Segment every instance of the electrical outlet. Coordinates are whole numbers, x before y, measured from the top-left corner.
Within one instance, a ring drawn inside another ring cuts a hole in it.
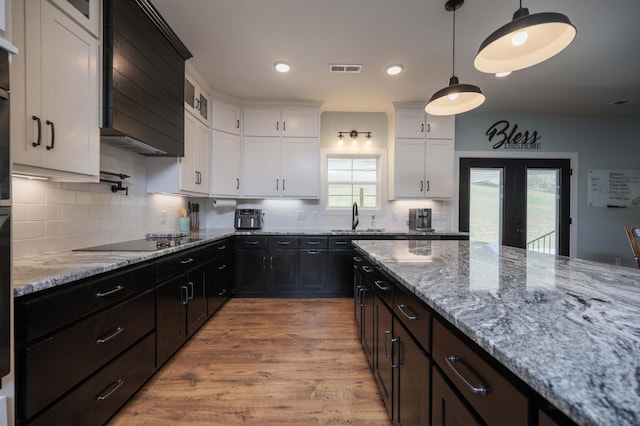
[[[160,223],[164,224],[165,223],[166,223],[167,218],[167,214],[166,210],[161,210],[160,217]]]
[[[297,211],[297,220],[300,221],[304,221],[306,216],[305,211]]]

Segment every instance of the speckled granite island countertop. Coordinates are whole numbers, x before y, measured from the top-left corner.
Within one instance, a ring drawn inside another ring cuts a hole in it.
[[[366,237],[387,236],[414,238],[426,237],[435,238],[469,238],[467,233],[438,231],[427,233],[413,231],[391,230],[359,230],[355,231],[343,230],[309,229],[237,231],[233,229],[213,229],[200,231],[197,236],[201,240],[178,246],[150,252],[108,251],[65,251],[13,259],[12,282],[14,297],[24,296],[29,294],[128,266],[133,264],[151,260],[175,252],[195,247],[236,235],[312,235],[347,236],[352,239],[361,236]]]
[[[357,241],[354,245],[385,271],[470,338],[517,376],[576,422],[583,425],[640,425],[640,270],[531,252],[515,248],[463,241]]]

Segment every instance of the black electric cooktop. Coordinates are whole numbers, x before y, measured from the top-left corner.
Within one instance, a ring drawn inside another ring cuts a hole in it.
[[[76,249],[73,251],[126,251],[139,252],[154,251],[162,249],[181,245],[200,240],[201,239],[189,236],[168,234],[159,236],[151,235],[144,239],[126,241]]]

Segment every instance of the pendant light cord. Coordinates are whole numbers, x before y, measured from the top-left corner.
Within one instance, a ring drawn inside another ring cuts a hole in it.
[[[454,5],[453,12],[453,47],[452,52],[453,50],[452,67],[452,75],[455,76],[455,19],[456,9]]]

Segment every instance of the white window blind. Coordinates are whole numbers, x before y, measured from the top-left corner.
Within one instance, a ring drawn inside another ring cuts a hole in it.
[[[355,201],[361,208],[377,208],[380,188],[379,158],[374,156],[328,156],[327,161],[327,207],[337,209],[350,208]]]

